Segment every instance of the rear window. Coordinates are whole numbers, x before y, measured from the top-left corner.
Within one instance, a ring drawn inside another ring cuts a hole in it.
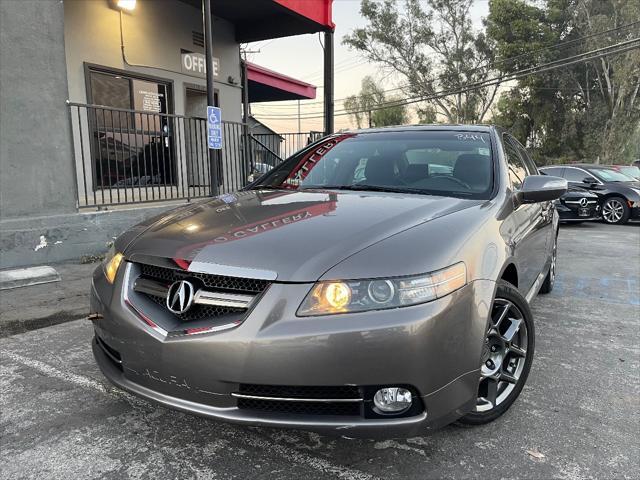
[[[476,198],[489,198],[493,185],[493,153],[490,134],[486,133],[451,131],[422,131],[359,133],[341,134],[326,138],[306,149],[295,154],[267,175],[257,187],[265,187],[291,189],[325,189],[384,190],[447,196],[458,196]]]

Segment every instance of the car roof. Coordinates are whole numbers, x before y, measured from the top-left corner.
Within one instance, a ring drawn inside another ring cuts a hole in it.
[[[567,167],[585,168],[587,169],[592,168],[596,168],[613,169],[612,165],[591,164],[581,163],[576,163],[572,164],[559,164],[547,165],[540,167],[540,168]]]
[[[416,125],[407,125],[391,126],[370,128],[349,130],[336,133],[371,133],[417,131],[467,131],[483,133],[489,133],[496,129],[502,129],[498,126],[489,124],[418,124]]]

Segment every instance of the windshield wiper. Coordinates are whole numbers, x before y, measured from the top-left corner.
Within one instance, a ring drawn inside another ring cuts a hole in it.
[[[300,190],[321,189],[346,190],[351,191],[372,191],[400,193],[415,192],[422,193],[424,190],[416,189],[385,186],[370,185],[358,184],[354,184],[352,185],[323,185],[305,186]]]
[[[248,190],[289,190],[282,187],[266,185],[256,185],[252,187]]]
[[[465,196],[474,194],[470,192],[456,191],[444,191],[423,189],[407,187],[402,187],[384,186],[361,184],[354,184],[352,185],[322,185],[305,187],[301,190],[314,189],[329,189],[353,191],[367,191],[380,192],[403,193],[415,193],[425,195],[447,196],[452,195],[460,195]]]

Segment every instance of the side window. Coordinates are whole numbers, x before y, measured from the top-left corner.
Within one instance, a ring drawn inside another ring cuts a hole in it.
[[[541,170],[540,171],[541,173],[552,176],[563,177],[563,170],[565,170],[561,167],[548,167]]]
[[[512,186],[516,189],[520,189],[525,177],[529,175],[527,167],[520,155],[516,147],[510,142],[506,136],[503,136],[503,144],[509,172],[509,176]]]
[[[591,176],[582,170],[575,168],[569,168],[569,167],[565,169],[564,177],[570,182],[578,183],[582,183],[585,178]]]
[[[523,159],[528,170],[529,174],[534,175],[538,174],[538,170],[536,165],[529,155],[526,149],[520,143],[515,140],[513,140],[517,146],[521,156]]]

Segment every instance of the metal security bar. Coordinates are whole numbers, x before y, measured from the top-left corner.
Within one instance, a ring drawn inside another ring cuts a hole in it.
[[[211,195],[211,183],[212,173],[208,156],[206,132],[206,118],[134,110],[69,102],[70,117],[78,193],[78,208],[89,207],[98,208],[117,205],[174,200],[189,200]],[[216,152],[214,158],[218,171],[219,194],[238,190],[246,184],[251,170],[251,164],[245,124],[225,121],[222,126],[223,149]]]

